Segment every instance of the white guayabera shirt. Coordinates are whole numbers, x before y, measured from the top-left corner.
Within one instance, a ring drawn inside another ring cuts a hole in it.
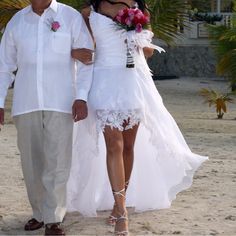
[[[0,107],[4,108],[4,103],[8,88],[15,78],[12,114],[14,116],[40,110],[55,111],[69,113],[71,112],[74,99],[81,99],[86,101],[92,83],[93,65],[86,66],[79,62],[76,70],[75,62],[71,57],[71,48],[86,48],[93,49],[93,43],[89,33],[81,15],[75,9],[52,0],[50,7],[40,16],[34,13],[31,6],[26,7],[15,15],[8,24],[3,36],[0,47]],[[56,21],[61,25],[55,33],[51,28],[51,24]],[[17,70],[16,77],[12,73]]]

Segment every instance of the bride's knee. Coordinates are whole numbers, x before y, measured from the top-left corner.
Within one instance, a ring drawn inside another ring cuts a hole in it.
[[[113,155],[122,154],[123,152],[123,140],[117,139],[113,138],[115,139],[111,139],[107,142],[106,147],[107,145],[107,154],[110,155],[115,156]]]

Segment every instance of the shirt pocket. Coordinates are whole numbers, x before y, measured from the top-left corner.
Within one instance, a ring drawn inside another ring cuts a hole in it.
[[[63,54],[67,54],[71,52],[71,38],[70,34],[58,32],[54,32],[52,36],[51,45],[54,52]]]

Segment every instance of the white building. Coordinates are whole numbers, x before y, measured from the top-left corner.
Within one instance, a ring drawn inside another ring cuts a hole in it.
[[[212,16],[215,15],[222,16],[222,20],[214,22],[216,24],[231,25],[232,13],[233,1],[231,0],[205,0],[205,3],[201,3],[200,4],[198,0],[190,0],[191,3],[192,1],[192,7],[193,11],[197,9],[199,13],[203,15],[207,13],[207,14]],[[177,45],[205,45],[209,44],[208,35],[207,25],[206,22],[202,21],[198,21],[196,20],[192,21],[190,16],[188,20],[188,27],[181,29],[182,33],[180,37],[176,42]]]
[[[175,45],[171,47],[166,47],[166,54],[156,54],[148,61],[155,76],[160,79],[163,78],[167,78],[183,76],[198,77],[216,77],[216,57],[214,52],[214,48],[208,38],[208,32],[205,21],[198,21],[199,17],[188,17],[186,27],[179,29],[180,35],[175,41]],[[200,4],[200,0],[191,0],[193,8],[197,8],[199,13],[203,15],[207,14],[212,16],[215,15],[222,16],[222,20],[213,23],[216,24],[230,25],[232,17],[232,7],[233,5],[231,0],[205,0],[205,2]]]

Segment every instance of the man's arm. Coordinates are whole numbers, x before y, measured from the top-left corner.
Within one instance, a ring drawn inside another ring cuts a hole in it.
[[[91,64],[92,61],[93,63],[93,55],[94,57],[93,51],[89,49],[83,48],[82,49],[78,48],[79,49],[73,49],[71,53],[72,57],[73,58],[78,60],[83,63],[87,65]],[[81,14],[82,15],[87,27],[92,38],[94,39],[93,36],[92,30],[90,26],[89,19],[90,14],[91,12],[91,8],[89,7],[85,7],[87,8],[82,9]]]
[[[86,65],[82,63],[78,61],[77,60],[76,82],[75,80],[76,94],[75,101],[72,108],[73,116],[75,122],[86,118],[88,113],[87,108],[87,101],[89,92],[91,87],[93,76],[93,66],[92,64]],[[77,18],[73,25],[74,37],[73,48],[84,48],[92,50],[94,50],[94,44],[91,36],[81,15],[79,15],[78,20]]]
[[[3,125],[4,121],[4,104],[8,89],[14,80],[14,76],[13,72],[16,71],[17,67],[16,62],[16,53],[17,55],[16,49],[13,38],[13,36],[8,27],[7,27],[3,35],[0,46],[0,125]]]

